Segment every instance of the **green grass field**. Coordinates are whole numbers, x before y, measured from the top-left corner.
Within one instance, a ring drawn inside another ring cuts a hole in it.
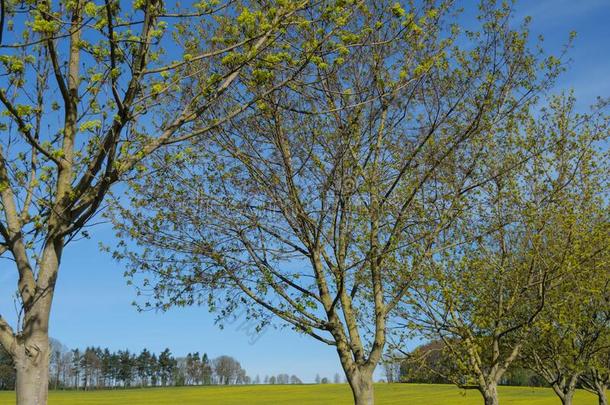
[[[197,387],[140,389],[88,392],[51,392],[49,405],[104,405],[108,404],[131,405],[221,405],[318,404],[347,405],[351,404],[351,394],[347,385],[332,385],[270,386],[268,385],[223,387],[219,386]],[[465,392],[449,385],[379,384],[376,387],[376,404],[383,405],[405,404],[412,405],[472,405],[482,404],[479,394],[473,390]],[[556,405],[560,403],[550,389],[530,388],[500,387],[501,405]],[[585,392],[577,392],[574,405],[597,405],[596,397]],[[15,401],[13,392],[0,392],[0,404],[13,404]]]

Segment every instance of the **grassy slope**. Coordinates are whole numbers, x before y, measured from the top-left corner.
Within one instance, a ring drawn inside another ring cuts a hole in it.
[[[128,405],[193,405],[207,404],[211,405],[316,404],[347,405],[351,404],[351,394],[347,385],[323,385],[277,386],[260,385],[254,386],[221,387],[217,386],[203,387],[165,388],[86,392],[51,392],[49,405],[105,405],[109,404]],[[413,405],[474,405],[483,404],[477,391],[464,392],[452,386],[437,385],[379,384],[376,388],[376,403],[380,405],[406,404]],[[550,389],[502,387],[500,391],[500,402],[504,405],[556,405],[560,403]],[[596,397],[579,391],[574,401],[575,405],[596,405]],[[0,404],[14,404],[14,392],[0,392]]]

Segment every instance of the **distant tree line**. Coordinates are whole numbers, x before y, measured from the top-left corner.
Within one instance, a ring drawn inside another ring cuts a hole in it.
[[[69,350],[59,342],[51,340],[52,349],[50,361],[50,379],[49,384],[51,389],[70,389],[85,390],[142,387],[200,385],[208,385],[219,384],[226,385],[260,383],[260,378],[253,382],[235,358],[224,355],[211,360],[206,353],[201,355],[197,352],[188,354],[184,357],[175,357],[168,348],[158,354],[144,348],[139,354],[128,350],[111,351],[107,348],[89,347],[83,350]],[[13,361],[4,349],[0,347],[0,390],[14,390],[16,374]],[[301,383],[297,376],[279,375],[277,378],[278,384]]]
[[[290,375],[282,373],[275,376],[265,376],[263,383],[273,385],[278,384],[276,385],[299,384],[303,384],[300,378],[295,375]],[[254,382],[256,384],[260,383],[259,377],[257,376]]]
[[[348,383],[347,382],[345,375],[341,376],[341,374],[337,373],[335,373],[332,382],[334,384]],[[330,379],[326,377],[322,377],[318,374],[316,374],[315,380],[314,380],[316,384],[329,384],[331,383]]]
[[[189,353],[184,357],[175,357],[168,348],[158,355],[145,348],[139,354],[128,350],[111,351],[107,348],[89,347],[84,350],[76,349],[70,350],[55,339],[51,339],[50,377],[49,381],[50,389],[94,390],[103,389],[134,388],[174,386],[223,385],[258,384],[281,385],[291,385],[304,384],[296,374],[279,373],[281,374],[250,377],[234,357],[223,355],[211,360],[206,353]],[[13,360],[0,345],[0,390],[15,390],[16,375]],[[314,381],[318,384],[327,384],[331,382],[328,378],[317,375]],[[337,373],[333,378],[333,383],[342,383],[341,376]]]

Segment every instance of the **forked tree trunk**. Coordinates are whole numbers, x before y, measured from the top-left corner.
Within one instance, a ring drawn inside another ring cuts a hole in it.
[[[572,405],[573,403],[573,398],[575,391],[575,387],[565,387],[562,389],[556,386],[553,386],[553,388],[556,393],[559,397],[562,403],[562,405]]]
[[[372,371],[355,369],[350,373],[346,372],[346,374],[350,387],[352,391],[355,405],[374,405],[374,389],[373,384]]]
[[[498,397],[497,386],[496,384],[492,384],[485,387],[480,388],[480,391],[483,397],[485,405],[499,405],[499,401]]]
[[[49,386],[49,373],[50,349],[48,332],[50,311],[55,282],[57,262],[49,272],[40,270],[43,277],[39,277],[39,283],[28,291],[36,290],[23,304],[24,315],[23,320],[23,327],[20,333],[12,336],[11,343],[7,345],[5,340],[3,344],[11,356],[15,366],[16,374],[15,388],[17,405],[46,405]]]
[[[573,401],[573,399],[574,391],[572,391],[567,393],[561,398],[562,400],[562,405],[572,405]]]
[[[24,315],[23,330],[16,338],[16,346],[13,354],[16,370],[16,391],[17,405],[47,405],[49,382],[50,347],[49,342],[49,324],[50,312],[63,244],[63,240],[58,240],[57,243],[48,243],[45,247],[39,269],[39,275],[35,293],[30,301],[24,305]]]

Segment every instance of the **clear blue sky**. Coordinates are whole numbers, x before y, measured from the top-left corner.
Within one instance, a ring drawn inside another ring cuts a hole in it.
[[[296,374],[306,381],[313,381],[316,373],[331,378],[340,368],[336,354],[332,349],[308,337],[298,335],[290,330],[267,330],[253,345],[247,332],[239,330],[239,321],[221,330],[214,325],[212,316],[203,308],[176,309],[164,314],[150,313],[139,314],[130,304],[134,297],[132,288],[126,285],[120,265],[98,249],[98,243],[113,244],[113,232],[109,225],[100,225],[90,230],[94,238],[73,243],[66,249],[58,282],[52,316],[51,335],[72,348],[90,345],[138,351],[145,347],[158,352],[168,347],[178,356],[194,351],[207,352],[210,357],[226,354],[236,357],[252,377],[283,373]],[[533,16],[532,30],[535,35],[544,34],[549,50],[559,50],[571,30],[576,30],[578,34],[574,49],[569,53],[573,60],[570,71],[562,77],[558,89],[574,88],[579,104],[584,107],[592,103],[597,95],[610,97],[610,2],[606,0],[522,0],[517,9],[517,16]],[[15,277],[11,262],[4,261],[0,270],[0,312],[10,321],[15,320],[15,304],[11,298],[14,293]]]

